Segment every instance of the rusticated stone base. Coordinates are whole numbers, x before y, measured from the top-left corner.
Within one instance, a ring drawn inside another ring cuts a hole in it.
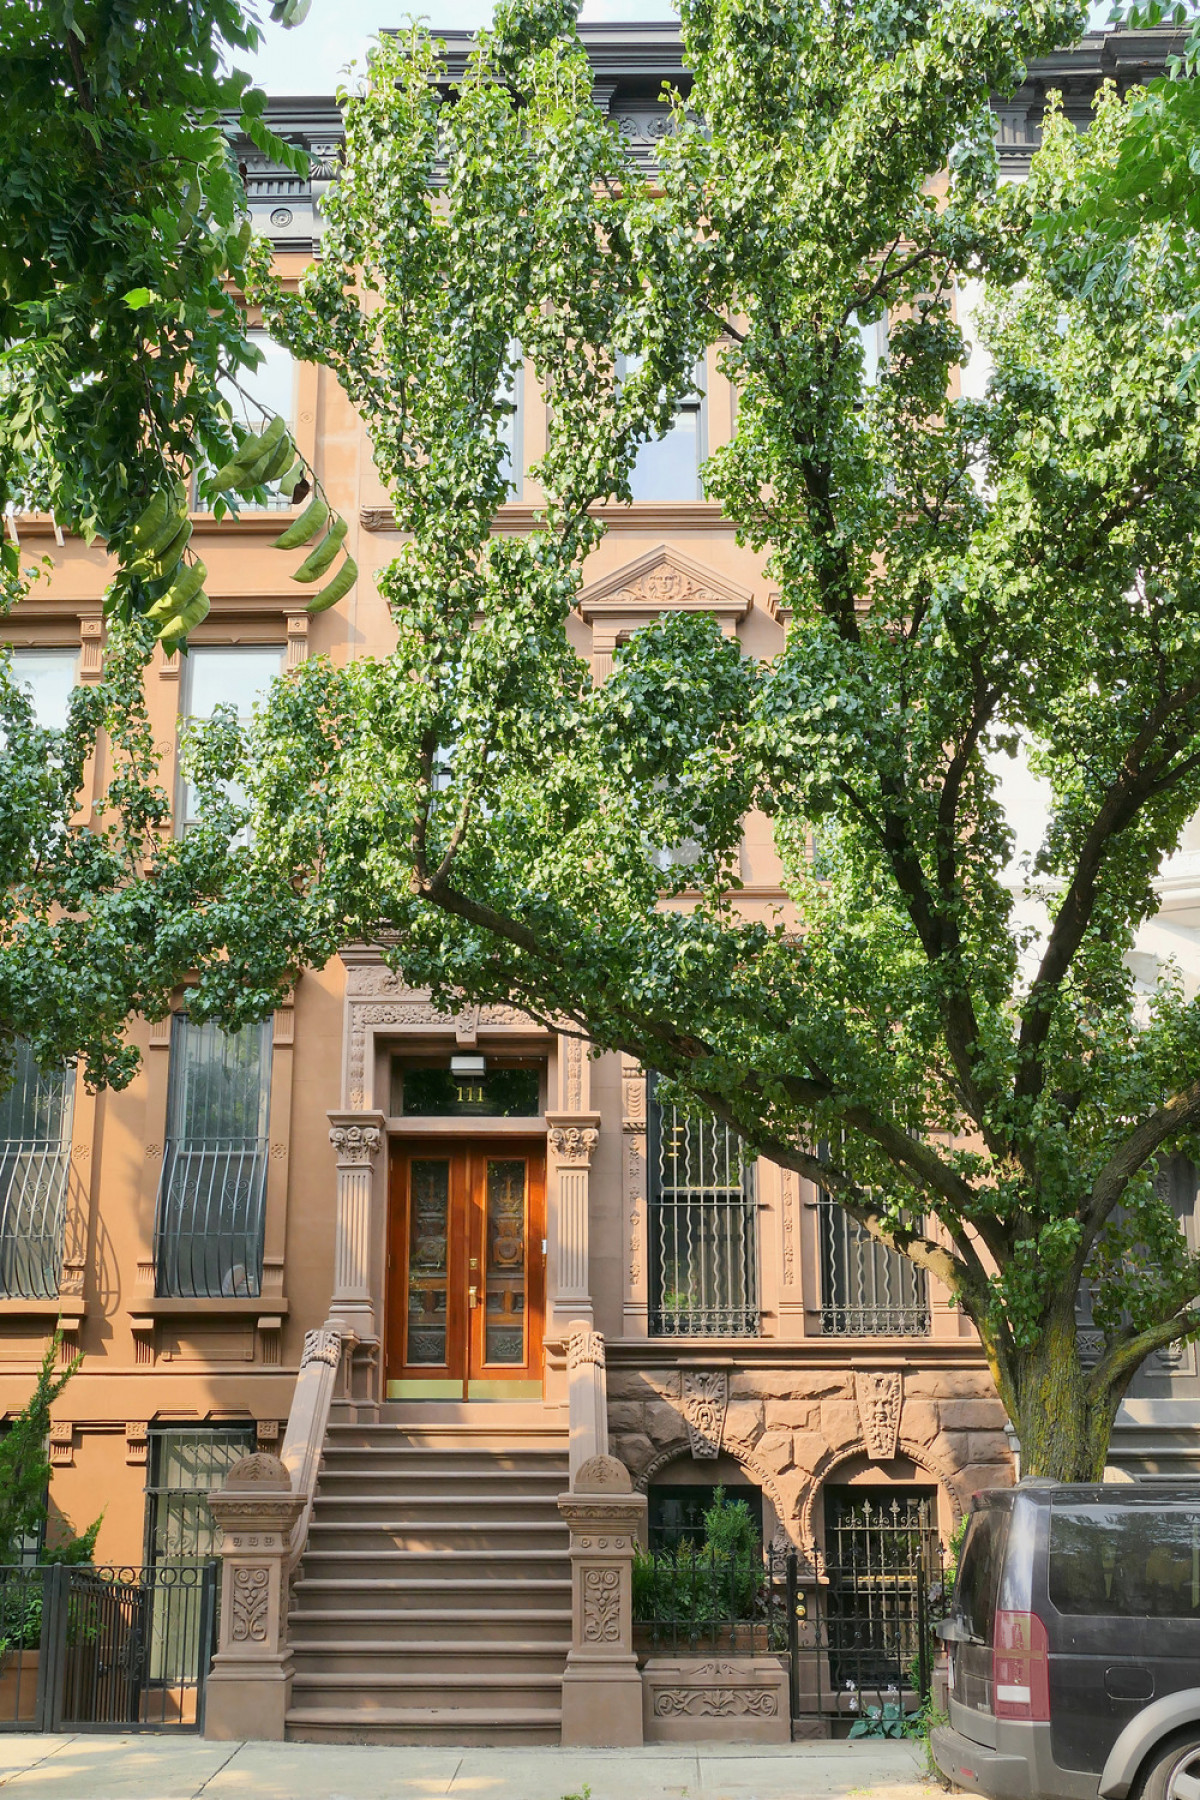
[[[1015,1470],[1005,1430],[1006,1416],[986,1367],[924,1365],[899,1350],[894,1361],[872,1358],[872,1368],[885,1376],[869,1385],[855,1368],[764,1366],[719,1370],[717,1381],[724,1391],[724,1412],[718,1407],[720,1452],[735,1459],[771,1500],[788,1537],[804,1548],[812,1544],[821,1485],[844,1468],[875,1464],[883,1481],[928,1479],[942,1489],[955,1516],[967,1509],[974,1491],[1011,1484]],[[648,1363],[642,1367],[610,1366],[608,1373],[610,1445],[643,1488],[654,1479],[668,1480],[671,1463],[697,1455],[695,1421],[689,1418],[688,1388],[677,1368]]]
[[[704,1742],[785,1743],[791,1741],[787,1670],[776,1657],[757,1658],[649,1659],[642,1671],[643,1726],[645,1742]]]

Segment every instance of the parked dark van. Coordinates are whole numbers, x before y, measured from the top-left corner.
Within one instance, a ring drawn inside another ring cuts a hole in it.
[[[1200,1800],[1200,1483],[1072,1485],[1030,1479],[1014,1489],[983,1491],[973,1503],[949,1614],[939,1629],[949,1660],[948,1725],[935,1728],[931,1742],[936,1765],[953,1783],[999,1800],[1127,1800]]]

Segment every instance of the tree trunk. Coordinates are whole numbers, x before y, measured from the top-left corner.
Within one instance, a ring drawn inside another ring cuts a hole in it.
[[[1064,1481],[1100,1481],[1108,1458],[1109,1440],[1119,1396],[1110,1393],[1091,1398],[1088,1392],[1088,1376],[1080,1361],[1073,1310],[1051,1314],[1036,1344],[1011,1356],[1011,1392],[1001,1391],[1020,1442],[1021,1476],[1048,1477]]]

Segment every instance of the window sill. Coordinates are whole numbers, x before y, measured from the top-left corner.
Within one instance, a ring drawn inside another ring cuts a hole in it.
[[[218,521],[210,511],[191,512],[189,516],[195,531],[236,531],[243,534],[266,535],[278,536],[298,514],[298,508],[291,507],[286,509],[246,511],[236,518],[230,514]]]
[[[86,1315],[86,1305],[82,1296],[73,1295],[48,1298],[34,1298],[22,1297],[0,1298],[0,1317],[40,1317],[80,1319]]]
[[[718,503],[700,500],[659,501],[646,500],[623,504],[613,502],[591,507],[591,514],[611,528],[635,531],[660,530],[693,530],[734,532],[735,528]],[[511,502],[499,509],[493,521],[492,530],[502,534],[520,534],[531,531],[541,507],[525,502]],[[399,533],[392,509],[384,505],[360,508],[360,523],[367,532]]]
[[[141,1319],[168,1317],[222,1316],[231,1317],[285,1317],[289,1311],[289,1301],[279,1296],[162,1297],[149,1295],[133,1299],[127,1309],[130,1316]]]

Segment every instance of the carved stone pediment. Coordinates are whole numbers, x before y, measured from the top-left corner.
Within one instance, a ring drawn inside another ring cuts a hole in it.
[[[583,589],[578,602],[582,619],[592,625],[598,647],[601,640],[611,643],[666,611],[707,612],[715,616],[728,636],[749,611],[752,595],[673,547],[663,545]]]

